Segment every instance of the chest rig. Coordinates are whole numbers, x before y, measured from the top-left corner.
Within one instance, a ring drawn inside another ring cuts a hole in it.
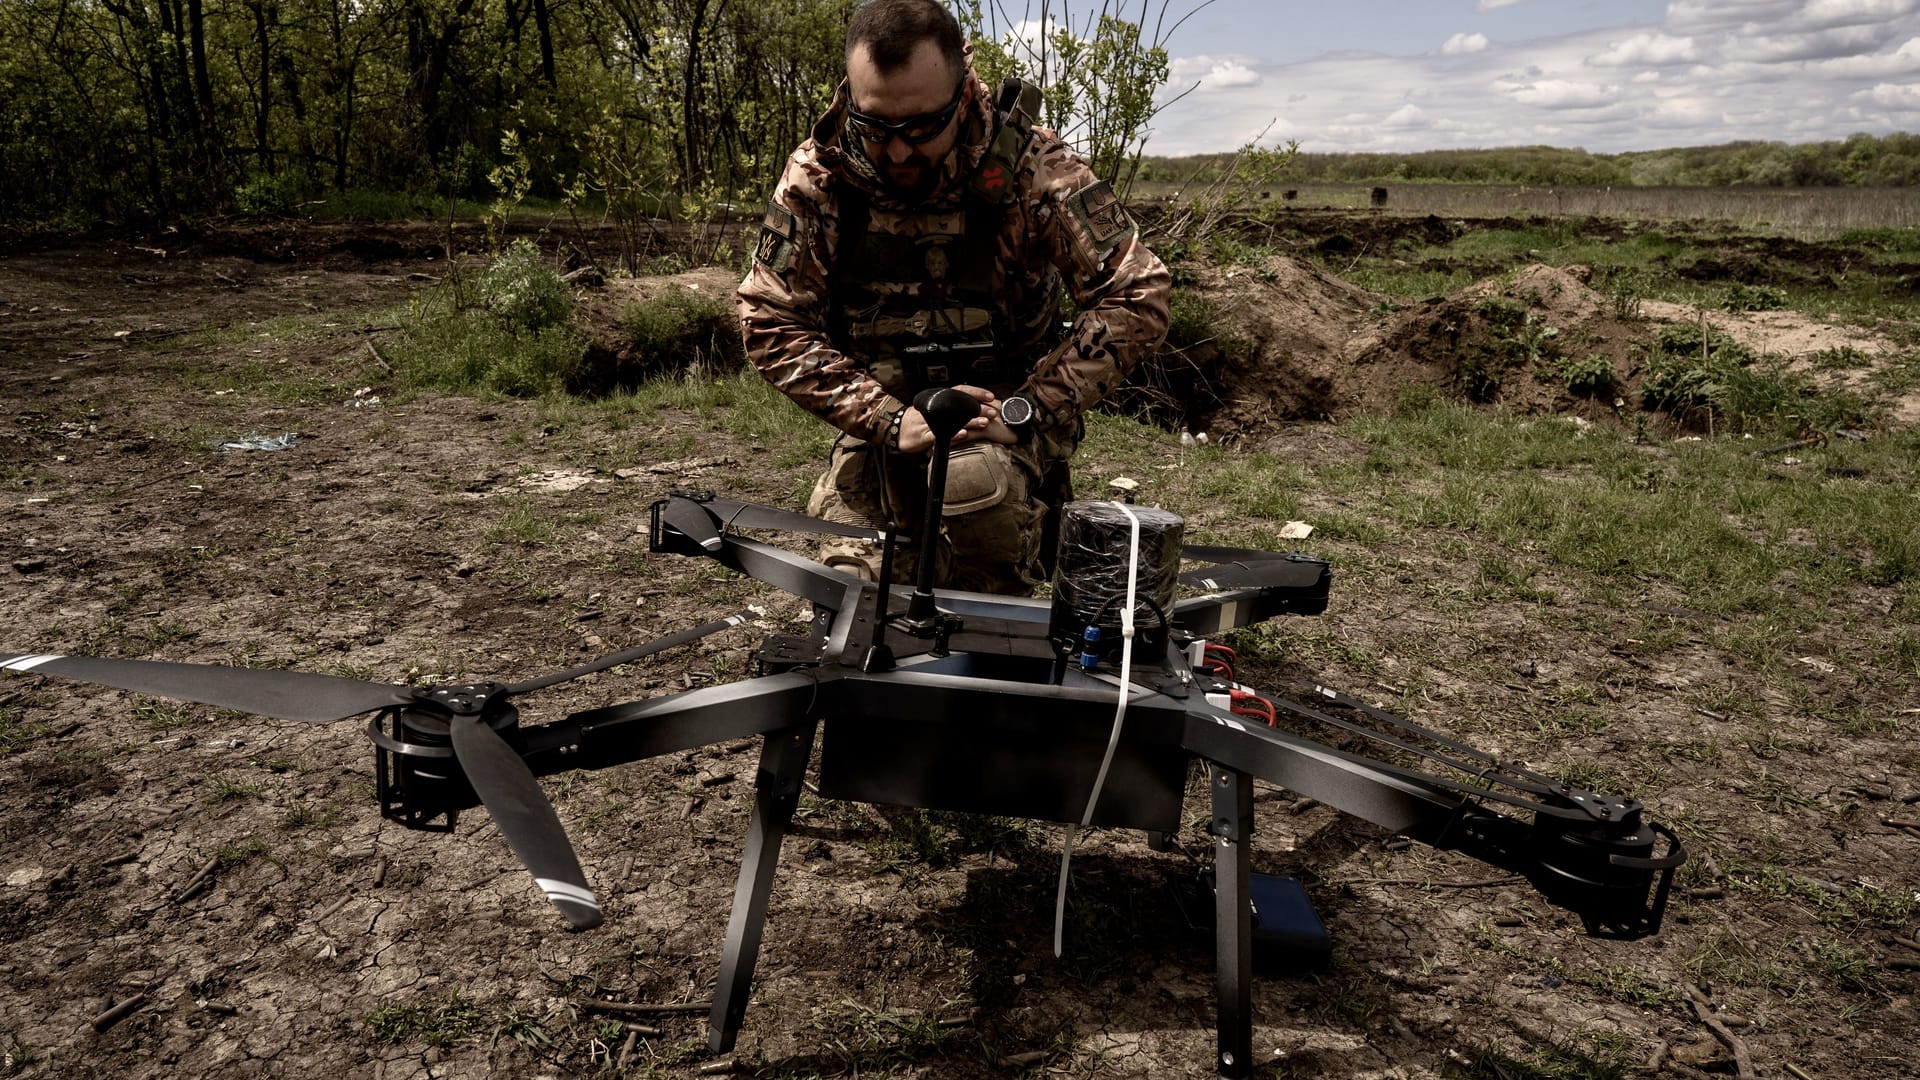
[[[908,401],[922,389],[967,384],[996,388],[1017,385],[1050,345],[1058,324],[1058,287],[1050,275],[1043,302],[1015,306],[995,285],[1011,281],[1013,268],[1003,260],[999,240],[1017,192],[1014,179],[1018,161],[1027,149],[1039,103],[1039,90],[1017,79],[1006,79],[995,102],[993,138],[985,155],[967,180],[960,207],[939,211],[884,212],[880,229],[866,193],[845,185],[839,195],[840,234],[829,277],[834,340],[897,398]]]

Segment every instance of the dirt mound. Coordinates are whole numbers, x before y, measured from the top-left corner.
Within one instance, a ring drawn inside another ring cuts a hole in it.
[[[1168,347],[1143,376],[1151,390],[1169,397],[1170,411],[1190,429],[1229,434],[1264,429],[1280,421],[1329,418],[1347,403],[1342,357],[1350,338],[1366,326],[1381,298],[1307,263],[1276,256],[1256,267],[1202,268],[1191,283],[1177,289]]]
[[[635,384],[652,374],[719,363],[730,365],[741,360],[739,333],[731,301],[741,277],[735,269],[706,267],[675,275],[613,279],[578,291],[574,321],[589,339],[584,378],[588,390]]]
[[[1346,357],[1352,367],[1352,405],[1372,408],[1389,407],[1408,386],[1428,386],[1467,400],[1532,412],[1610,410],[1617,394],[1623,392],[1632,372],[1631,345],[1646,335],[1645,328],[1615,308],[1610,300],[1587,286],[1581,268],[1563,269],[1535,264],[1506,277],[1483,280],[1446,297],[1430,300],[1395,314],[1371,334],[1355,338]]]

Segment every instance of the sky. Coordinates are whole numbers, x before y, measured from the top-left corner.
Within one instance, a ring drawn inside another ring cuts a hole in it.
[[[1147,152],[1173,155],[1234,149],[1269,128],[1265,145],[1296,138],[1310,152],[1395,151],[1544,144],[1608,153],[1754,139],[1797,143],[1842,138],[1856,132],[1920,131],[1920,0],[1217,0],[1181,24],[1168,41],[1174,69],[1167,93],[1194,88],[1155,117]],[[1196,0],[1170,0],[1170,13],[1190,11]]]

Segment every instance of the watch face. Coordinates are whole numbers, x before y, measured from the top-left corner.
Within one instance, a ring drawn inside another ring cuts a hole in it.
[[[1011,426],[1026,424],[1032,418],[1034,411],[1032,404],[1023,397],[1015,396],[1003,400],[1000,404],[1001,420]]]

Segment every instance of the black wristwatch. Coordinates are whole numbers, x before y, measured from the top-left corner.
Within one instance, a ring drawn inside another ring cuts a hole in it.
[[[1028,426],[1035,416],[1036,411],[1031,401],[1024,396],[1014,395],[1002,400],[999,405],[1001,422],[1013,430],[1016,435],[1024,439],[1031,430]]]

